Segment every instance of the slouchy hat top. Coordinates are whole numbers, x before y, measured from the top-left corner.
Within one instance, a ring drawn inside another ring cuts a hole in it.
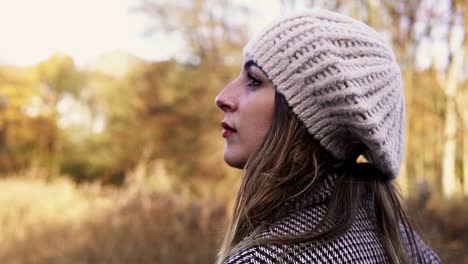
[[[263,70],[276,87],[277,91],[283,95],[294,112],[307,128],[310,134],[327,150],[340,160],[353,162],[361,154],[388,178],[393,179],[398,176],[403,154],[405,119],[404,95],[401,72],[391,48],[377,32],[362,22],[337,13],[321,9],[314,9],[279,18],[261,32],[244,48],[244,55],[256,62]]]

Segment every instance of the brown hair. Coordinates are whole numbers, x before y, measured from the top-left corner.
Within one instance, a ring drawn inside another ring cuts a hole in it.
[[[420,256],[411,227],[403,210],[393,182],[380,177],[378,171],[368,164],[344,163],[329,204],[327,214],[317,228],[320,232],[313,230],[308,233],[292,236],[261,238],[255,236],[262,231],[262,225],[268,225],[284,202],[298,197],[312,187],[317,179],[328,174],[340,162],[318,144],[291,110],[283,96],[276,92],[275,103],[275,113],[271,127],[266,136],[262,145],[249,159],[244,169],[240,188],[235,202],[233,215],[219,253],[217,263],[221,263],[231,255],[239,251],[256,245],[297,243],[309,241],[316,241],[323,243],[338,237],[348,230],[356,217],[359,208],[363,203],[366,195],[372,195],[375,202],[375,215],[378,231],[384,247],[390,260],[394,263],[410,263],[410,258],[405,248],[400,230],[401,223],[411,244]]]

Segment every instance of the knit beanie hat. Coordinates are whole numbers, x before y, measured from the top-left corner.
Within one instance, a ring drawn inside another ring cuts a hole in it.
[[[243,54],[255,61],[273,83],[279,93],[283,95],[294,112],[307,128],[309,132],[321,145],[338,159],[344,161],[354,161],[361,154],[390,180],[398,177],[403,154],[405,115],[404,96],[401,72],[391,48],[376,31],[365,24],[344,15],[321,9],[313,9],[280,18],[272,23],[247,44]]]

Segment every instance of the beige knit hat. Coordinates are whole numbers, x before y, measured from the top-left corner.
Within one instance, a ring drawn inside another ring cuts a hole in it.
[[[396,178],[399,172],[403,154],[405,115],[404,96],[401,72],[391,48],[376,31],[365,24],[344,15],[321,9],[313,9],[280,18],[272,23],[247,45],[244,50],[245,55],[253,59],[264,71],[273,82],[278,92],[283,94],[294,112],[323,147],[339,159],[345,161],[354,161],[361,153],[372,164],[389,178]]]

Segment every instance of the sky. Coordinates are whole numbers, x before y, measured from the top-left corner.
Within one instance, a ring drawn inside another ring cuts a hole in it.
[[[147,18],[141,13],[132,12],[130,8],[138,4],[139,0],[42,0],[38,1],[30,0],[0,0],[0,63],[18,65],[32,65],[44,59],[57,52],[71,55],[79,66],[90,62],[99,54],[117,50],[129,52],[139,57],[150,60],[161,59],[173,52],[176,47],[172,44],[157,42],[161,45],[156,46],[153,40],[143,36]]]
[[[115,51],[127,52],[146,60],[159,60],[166,59],[179,51],[181,47],[178,42],[165,38],[150,38],[142,35],[148,24],[147,18],[144,14],[131,11],[131,7],[136,7],[140,1],[134,0],[0,0],[0,64],[23,66],[33,65],[47,58],[54,53],[63,53],[71,56],[77,65],[82,66],[92,62],[100,54]],[[253,5],[262,6],[262,14],[258,16],[258,22],[253,24],[260,26],[268,21],[267,17],[272,17],[280,12],[278,4],[273,4],[277,1],[259,0]]]

